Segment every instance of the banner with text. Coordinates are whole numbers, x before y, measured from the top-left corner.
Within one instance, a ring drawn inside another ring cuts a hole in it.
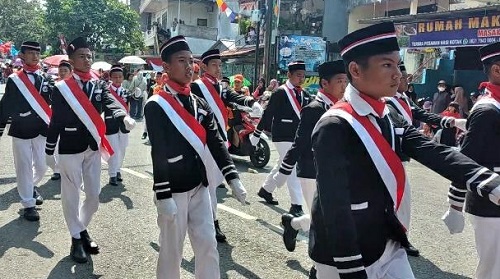
[[[287,70],[288,63],[297,60],[301,60],[305,61],[306,67],[306,71],[311,72],[317,72],[318,66],[326,61],[327,51],[327,44],[322,37],[303,36],[295,35],[284,35],[279,38],[278,47],[278,53],[277,57],[278,61],[278,68],[282,70]]]
[[[399,43],[402,48],[425,48],[448,47],[471,46],[480,46],[500,41],[500,13],[495,11],[495,14],[485,15],[468,16],[446,19],[428,20],[415,23],[403,24],[395,25]]]

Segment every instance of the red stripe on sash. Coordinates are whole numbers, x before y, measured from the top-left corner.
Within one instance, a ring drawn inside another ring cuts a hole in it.
[[[110,86],[109,88],[110,92],[115,98],[118,102],[120,102],[125,109],[126,109],[127,113],[129,112],[129,108],[127,104],[123,99],[123,98],[119,96],[115,90]]]
[[[396,97],[396,99],[401,105],[410,117],[412,119],[413,119],[412,112],[410,107],[406,101],[401,98]]]
[[[196,120],[194,116],[189,113],[186,109],[181,106],[177,100],[169,94],[163,90],[162,90],[157,94],[166,100],[191,130],[194,132],[204,145],[206,144],[206,131],[204,127]]]
[[[405,183],[406,177],[403,165],[399,157],[392,148],[387,141],[374,125],[367,117],[363,117],[358,114],[352,107],[350,103],[344,102],[339,102],[334,105],[333,109],[334,108],[342,109],[354,117],[366,130],[377,146],[388,165],[395,177],[397,185],[396,202],[396,210],[398,210],[402,200],[405,188]],[[378,164],[375,161],[374,164]]]
[[[225,124],[224,128],[228,126],[228,113],[226,107],[223,102],[221,98],[214,87],[214,86],[206,77],[202,77],[201,80],[207,88],[218,107],[221,112],[224,119]]]
[[[296,105],[300,113],[301,108],[301,104],[300,103],[297,99],[295,94],[294,94],[293,90],[289,88],[285,85],[284,87],[287,92],[292,98],[292,99]]]
[[[29,92],[34,98],[47,115],[48,115],[50,119],[52,115],[52,111],[50,107],[43,97],[41,95],[34,85],[29,79],[25,72],[20,70],[17,74],[20,79],[25,85],[28,89]]]
[[[105,135],[106,128],[105,123],[96,109],[85,93],[80,87],[74,78],[70,78],[65,81],[67,85],[77,100],[90,118],[92,122],[96,128],[101,139],[100,143],[103,149],[108,152],[111,157],[114,153],[113,150]]]

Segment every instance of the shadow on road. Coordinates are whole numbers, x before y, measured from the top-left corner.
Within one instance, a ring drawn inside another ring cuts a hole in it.
[[[118,186],[113,186],[109,184],[108,184],[102,188],[101,191],[99,198],[100,198],[100,203],[106,203],[111,202],[114,198],[118,198],[119,199],[123,202],[127,209],[128,210],[133,209],[134,207],[133,201],[127,196],[123,194],[126,190],[124,184],[118,184]]]
[[[80,264],[76,263],[72,260],[70,256],[66,256],[58,262],[56,266],[52,270],[46,279],[68,279],[73,278],[78,279],[82,278],[89,279],[96,279],[102,277],[102,275],[98,275],[94,274],[94,268],[92,259],[89,256],[89,261],[84,264]]]
[[[415,278],[422,279],[472,279],[469,277],[455,274],[443,271],[433,263],[424,257],[420,256],[421,257],[409,257],[409,259]]]
[[[241,275],[236,278],[258,279],[262,279],[260,277],[244,266],[236,262],[232,257],[232,252],[235,247],[227,243],[218,245],[218,249],[220,257],[221,277],[223,279],[229,278],[228,272],[233,271]]]
[[[55,254],[48,248],[34,239],[43,232],[39,231],[40,223],[38,222],[30,222],[20,217],[8,223],[0,228],[0,258],[2,258],[6,251],[12,248],[23,249],[29,250],[35,253],[40,257],[45,258],[52,258]]]
[[[287,260],[286,264],[290,269],[298,271],[302,273],[307,276],[309,276],[309,270],[303,267],[299,261],[295,260]]]

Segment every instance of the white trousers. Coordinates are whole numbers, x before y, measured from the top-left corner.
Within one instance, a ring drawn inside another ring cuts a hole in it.
[[[292,142],[273,142],[278,152],[279,156],[277,163],[273,168],[267,177],[262,187],[268,192],[271,193],[276,189],[276,185],[272,180],[274,175],[278,172],[283,159],[287,152],[292,146]],[[301,187],[300,182],[296,174],[296,169],[295,166],[293,170],[288,177],[287,182],[288,189],[292,204],[301,205],[303,204],[303,196]]]
[[[366,268],[368,279],[413,279],[415,278],[408,260],[406,252],[399,243],[398,243],[391,240],[387,242],[385,250],[380,259]],[[339,273],[335,267],[319,263],[315,263],[317,271],[317,279],[340,279]]]
[[[291,222],[291,226],[296,230],[300,229],[305,232],[308,232],[310,227],[311,221],[311,215],[312,205],[314,197],[316,190],[316,180],[307,178],[299,178],[300,183],[302,188],[302,191],[307,208],[307,214],[301,215],[303,216],[293,218]]]
[[[496,279],[500,278],[500,240],[498,237],[500,234],[500,218],[490,217],[481,217],[468,214],[475,232],[475,240],[476,248],[479,260],[476,270],[476,279]]]
[[[219,186],[215,186],[209,185],[208,188],[210,199],[211,208],[212,212],[212,216],[214,221],[217,220],[217,193],[216,195],[217,187]]]
[[[217,243],[215,239],[215,230],[210,208],[211,207],[208,189],[203,186],[199,186],[185,193],[175,193],[171,195],[177,206],[177,213],[173,222],[163,215],[158,215],[157,222],[160,229],[160,246],[159,257],[157,267],[157,279],[181,279],[180,268],[183,255],[183,248],[185,237],[187,231],[195,257],[195,279],[220,279],[219,256],[217,248]]]
[[[108,161],[108,173],[110,177],[116,177],[118,172],[120,172],[120,168],[122,167],[126,151],[129,141],[129,137],[128,133],[117,132],[119,133],[111,135],[106,136],[112,147],[114,152],[113,156],[110,157]]]
[[[60,173],[59,164],[59,154],[58,150],[59,152],[58,141],[57,143],[54,151],[54,155],[53,155],[55,160],[55,164],[53,168],[53,173]]]
[[[33,197],[34,188],[43,178],[47,170],[47,167],[45,157],[45,151],[46,137],[40,136],[32,139],[21,139],[12,137],[13,153],[16,174],[17,188],[21,199],[21,203],[24,208],[34,207],[36,205],[36,201]]]
[[[90,148],[83,152],[78,154],[60,154],[61,188],[61,198],[64,217],[70,233],[72,237],[79,238],[79,233],[87,228],[94,214],[97,210],[99,205],[99,196],[101,188],[100,182],[101,168],[101,157],[99,151],[92,151]],[[85,199],[80,207],[80,192],[82,189],[85,194]]]

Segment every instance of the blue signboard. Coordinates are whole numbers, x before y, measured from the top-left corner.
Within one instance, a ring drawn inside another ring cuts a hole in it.
[[[468,16],[446,19],[439,19],[407,24],[396,25],[396,30],[399,42],[401,47],[412,48],[425,48],[448,47],[471,46],[480,46],[500,41],[500,14],[485,15]]]
[[[278,48],[278,68],[282,70],[287,70],[287,65],[291,62],[297,60],[301,60],[305,61],[306,67],[306,71],[311,72],[317,72],[318,66],[326,61],[327,53],[326,41],[319,37],[303,36],[293,35],[285,35],[279,37]]]

